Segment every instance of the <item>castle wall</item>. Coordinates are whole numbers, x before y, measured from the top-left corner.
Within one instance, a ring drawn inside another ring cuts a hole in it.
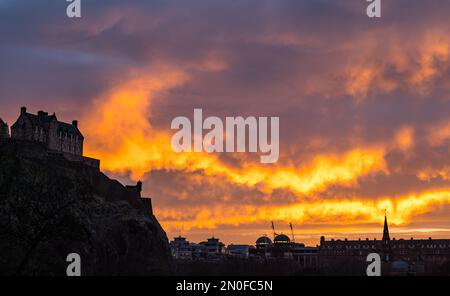
[[[82,156],[83,150],[83,140],[77,137],[78,136],[69,135],[66,133],[62,134],[60,133],[56,138],[52,137],[48,146],[50,150],[58,151],[70,154],[79,155],[77,156]]]
[[[86,176],[90,179],[94,189],[97,194],[104,197],[108,201],[114,202],[119,201],[127,201],[132,208],[140,210],[145,212],[148,214],[153,215],[152,207],[152,203],[150,198],[141,197],[140,187],[136,186],[124,186],[116,180],[109,179],[107,176],[100,172],[100,174],[94,170],[90,170],[86,171]]]
[[[57,121],[50,123],[49,134],[48,149],[76,155],[81,156],[83,152],[83,139],[77,135],[74,135],[66,132],[58,131],[58,125]]]
[[[57,151],[61,151],[61,145],[59,144],[58,137],[57,128],[58,130],[58,124],[56,120],[53,120],[49,125],[49,132],[47,144],[48,149]]]
[[[100,160],[92,158],[87,157],[83,157],[83,162],[84,164],[97,169],[100,170]]]
[[[145,209],[149,210],[151,214],[153,214],[152,203],[152,199],[147,197],[142,197],[141,200],[145,208]]]

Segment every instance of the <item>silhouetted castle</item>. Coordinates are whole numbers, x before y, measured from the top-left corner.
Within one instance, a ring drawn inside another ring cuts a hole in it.
[[[40,111],[36,114],[28,113],[26,107],[22,107],[18,118],[15,123],[11,126],[11,135],[10,135],[8,126],[0,117],[0,142],[7,143],[20,147],[20,154],[29,158],[56,161],[63,160],[64,165],[69,161],[68,166],[83,167],[87,166],[88,170],[83,172],[93,185],[97,194],[105,197],[110,201],[120,201],[125,198],[133,208],[140,209],[144,209],[152,214],[152,209],[151,198],[141,196],[142,188],[142,183],[140,180],[136,185],[130,186],[124,186],[115,180],[110,180],[107,176],[100,172],[100,160],[83,156],[83,146],[84,138],[81,132],[78,128],[78,122],[74,120],[69,124],[58,120],[55,113],[51,115],[44,111]]]
[[[63,152],[81,156],[83,153],[83,144],[84,138],[78,128],[78,124],[76,120],[73,121],[71,125],[57,120],[55,113],[51,115],[43,111],[39,111],[37,115],[28,113],[26,107],[22,107],[19,118],[17,120],[11,127],[11,137],[14,139],[21,140],[36,141],[44,143],[48,150]]]
[[[8,125],[0,119],[0,139],[4,141],[9,138],[15,141],[24,141],[38,143],[45,147],[48,155],[60,155],[71,161],[82,162],[99,170],[100,164],[99,160],[83,156],[83,144],[84,138],[78,127],[78,122],[74,120],[69,124],[58,120],[55,113],[51,115],[44,111],[40,111],[36,114],[28,113],[26,107],[22,107],[18,118],[15,123],[11,126],[11,137],[9,133]]]

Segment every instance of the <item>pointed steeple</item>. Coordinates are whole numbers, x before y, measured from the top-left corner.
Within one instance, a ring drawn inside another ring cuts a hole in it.
[[[388,225],[387,220],[387,216],[385,212],[384,228],[383,231],[383,235],[382,240],[385,241],[389,241],[390,239]]]

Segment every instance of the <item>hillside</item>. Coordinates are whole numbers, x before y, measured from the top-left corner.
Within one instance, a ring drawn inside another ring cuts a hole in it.
[[[30,143],[10,142],[0,144],[0,275],[65,275],[67,266],[66,257],[69,253],[78,253],[81,257],[82,275],[149,275],[172,274],[173,264],[166,235],[151,211],[151,206],[140,199],[140,192],[134,187],[126,187],[88,166],[67,161],[61,156],[47,156],[43,147]]]

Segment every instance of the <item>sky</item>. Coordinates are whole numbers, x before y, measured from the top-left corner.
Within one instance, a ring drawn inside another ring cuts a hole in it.
[[[102,171],[126,184],[143,180],[144,195],[152,198],[155,214],[170,238],[181,234],[191,241],[200,241],[214,235],[227,243],[252,243],[263,234],[272,235],[270,221],[274,221],[277,232],[290,234],[289,223],[293,223],[295,240],[315,246],[323,234],[327,238],[381,238],[385,210],[388,216],[392,237],[441,238],[450,236],[450,21],[448,17],[450,2],[445,0],[382,0],[382,19],[369,19],[366,15],[367,2],[362,0],[121,0],[82,0],[82,18],[72,20],[66,16],[67,1],[62,0],[0,0],[0,117],[12,124],[17,117],[21,106],[27,106],[30,112],[45,110],[68,122],[77,118],[85,140],[85,155],[101,159]],[[260,164],[258,155],[250,153],[174,153],[171,147],[171,120],[178,116],[192,117],[194,108],[202,108],[205,116],[276,116],[280,118],[280,157],[275,164]]]

